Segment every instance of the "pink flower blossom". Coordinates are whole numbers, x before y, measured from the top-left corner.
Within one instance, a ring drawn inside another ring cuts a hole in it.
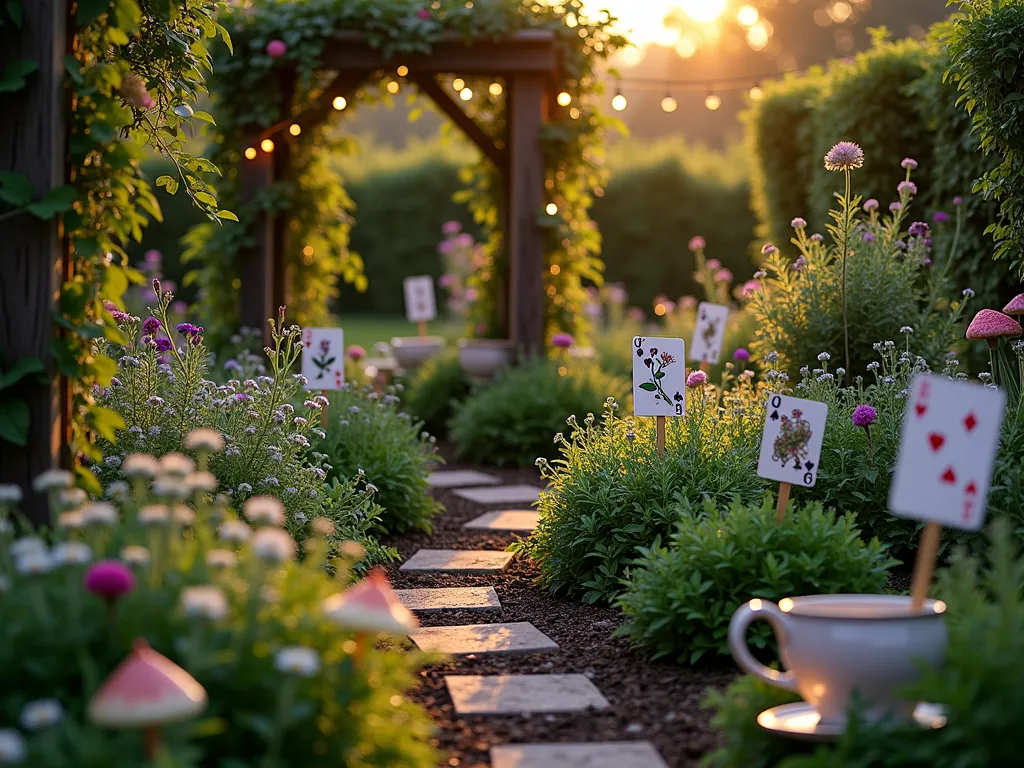
[[[131,591],[135,585],[135,578],[131,570],[125,564],[115,560],[103,560],[92,565],[86,572],[84,576],[84,585],[87,590],[108,602],[112,602],[121,596]]]
[[[689,249],[694,252],[704,249],[706,245],[705,239],[701,236],[698,235],[691,238],[688,245]]]
[[[697,370],[690,373],[686,382],[687,386],[693,388],[704,386],[708,381],[707,373],[701,370]]]
[[[366,350],[362,347],[358,345],[350,345],[347,350],[346,354],[351,360],[358,361],[364,359],[366,356]]]
[[[863,404],[856,407],[853,412],[851,418],[852,422],[855,426],[864,428],[868,427],[877,420],[877,414],[875,409],[869,405]]]
[[[460,247],[465,248],[473,247],[474,242],[473,236],[464,232],[457,235],[454,239],[455,243]]]
[[[714,272],[722,268],[721,262],[717,259],[709,259],[706,263],[707,269]]]
[[[679,303],[680,307],[685,310],[690,310],[695,309],[698,303],[696,298],[692,296],[685,296],[680,298]]]
[[[431,14],[429,10],[424,8],[417,11],[417,18],[421,20],[426,20],[431,18]]]
[[[268,56],[275,59],[283,57],[286,53],[288,49],[286,44],[282,40],[276,39],[269,42],[268,43],[265,50]]]
[[[574,345],[574,339],[572,335],[563,332],[555,334],[552,338],[552,343],[556,348],[567,349]]]
[[[128,104],[137,109],[149,109],[154,106],[154,102],[141,78],[133,72],[128,72],[122,79],[121,85],[119,90],[120,94]]]
[[[742,288],[743,295],[748,297],[761,289],[761,285],[759,281],[755,280],[747,280],[744,284]]]
[[[723,268],[718,271],[715,275],[715,280],[719,282],[727,283],[732,281],[733,275],[730,270]]]
[[[455,220],[451,220],[442,224],[442,233],[447,236],[458,234],[461,230],[461,223]]]

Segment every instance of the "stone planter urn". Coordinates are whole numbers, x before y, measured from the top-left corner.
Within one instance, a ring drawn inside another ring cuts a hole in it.
[[[475,382],[481,382],[491,380],[495,373],[511,364],[513,355],[513,342],[505,339],[471,339],[465,338],[458,341],[460,363],[464,372]]]
[[[445,341],[442,337],[425,336],[425,337],[416,336],[414,337],[394,337],[391,342],[391,351],[399,367],[407,371],[414,371],[443,348]]]

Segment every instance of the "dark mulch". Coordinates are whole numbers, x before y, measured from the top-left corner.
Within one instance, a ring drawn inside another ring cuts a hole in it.
[[[391,569],[395,588],[493,585],[502,603],[503,613],[452,613],[422,617],[423,625],[529,621],[560,645],[559,653],[501,658],[471,658],[422,670],[423,683],[411,696],[428,710],[438,727],[437,742],[444,754],[441,766],[489,766],[488,748],[505,743],[540,743],[650,739],[671,767],[696,766],[700,756],[716,746],[717,737],[709,722],[711,713],[700,706],[709,686],[722,688],[738,673],[734,665],[722,662],[693,668],[650,662],[610,635],[622,621],[620,613],[612,608],[589,606],[554,597],[532,585],[537,569],[527,561],[516,560],[502,576],[410,576]],[[505,717],[456,717],[444,683],[445,674],[524,674],[579,673],[589,676],[612,705],[608,710],[570,715],[544,715]],[[504,549],[516,538],[512,535],[463,532],[460,525],[490,508],[462,500],[443,490],[437,496],[446,507],[432,535],[414,534],[389,541],[406,559],[421,547],[463,549]],[[505,482],[541,484],[536,469],[502,470],[480,468],[502,477]],[[453,461],[448,468],[478,468]]]

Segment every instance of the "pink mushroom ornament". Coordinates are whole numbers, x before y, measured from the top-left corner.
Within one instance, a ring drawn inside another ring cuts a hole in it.
[[[333,622],[356,631],[356,650],[354,657],[358,663],[368,633],[384,633],[404,635],[419,626],[418,620],[399,600],[383,571],[374,568],[366,578],[342,592],[328,597],[322,604],[324,615]]]
[[[992,372],[997,386],[1001,384],[1001,377],[996,352],[1000,338],[1007,337],[1018,337],[1024,334],[1024,330],[1018,321],[1006,314],[990,309],[982,309],[974,317],[966,333],[966,338],[970,340],[985,340],[989,347]]]

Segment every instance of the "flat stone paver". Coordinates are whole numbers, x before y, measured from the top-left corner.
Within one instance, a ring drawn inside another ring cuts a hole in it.
[[[443,573],[477,575],[498,574],[506,569],[513,558],[515,553],[486,550],[449,550],[421,549],[400,567],[400,572],[413,573]]]
[[[497,485],[501,482],[500,478],[480,472],[471,470],[450,470],[430,473],[427,477],[427,482],[431,487],[444,489],[477,486]]]
[[[537,501],[541,489],[531,485],[511,485],[503,486],[461,489],[454,491],[455,495],[468,500],[482,504],[528,504]]]
[[[436,613],[448,610],[470,611],[501,610],[501,605],[497,594],[492,587],[460,587],[462,588],[404,589],[396,590],[396,595],[406,608],[414,612],[423,614]]]
[[[421,651],[460,656],[473,654],[482,655],[506,655],[555,652],[560,648],[557,644],[529,622],[504,623],[428,627],[415,630],[409,635]]]
[[[500,510],[485,513],[463,525],[463,529],[472,530],[521,533],[533,533],[539,522],[539,512],[531,510]]]
[[[445,681],[457,714],[506,715],[533,713],[564,713],[585,711],[589,708],[604,709],[610,704],[589,679],[581,674],[551,674],[543,675],[477,676],[473,675],[446,676]]]
[[[492,768],[579,768],[669,768],[656,749],[649,741],[628,742],[541,744],[521,744],[492,747],[490,753]]]

